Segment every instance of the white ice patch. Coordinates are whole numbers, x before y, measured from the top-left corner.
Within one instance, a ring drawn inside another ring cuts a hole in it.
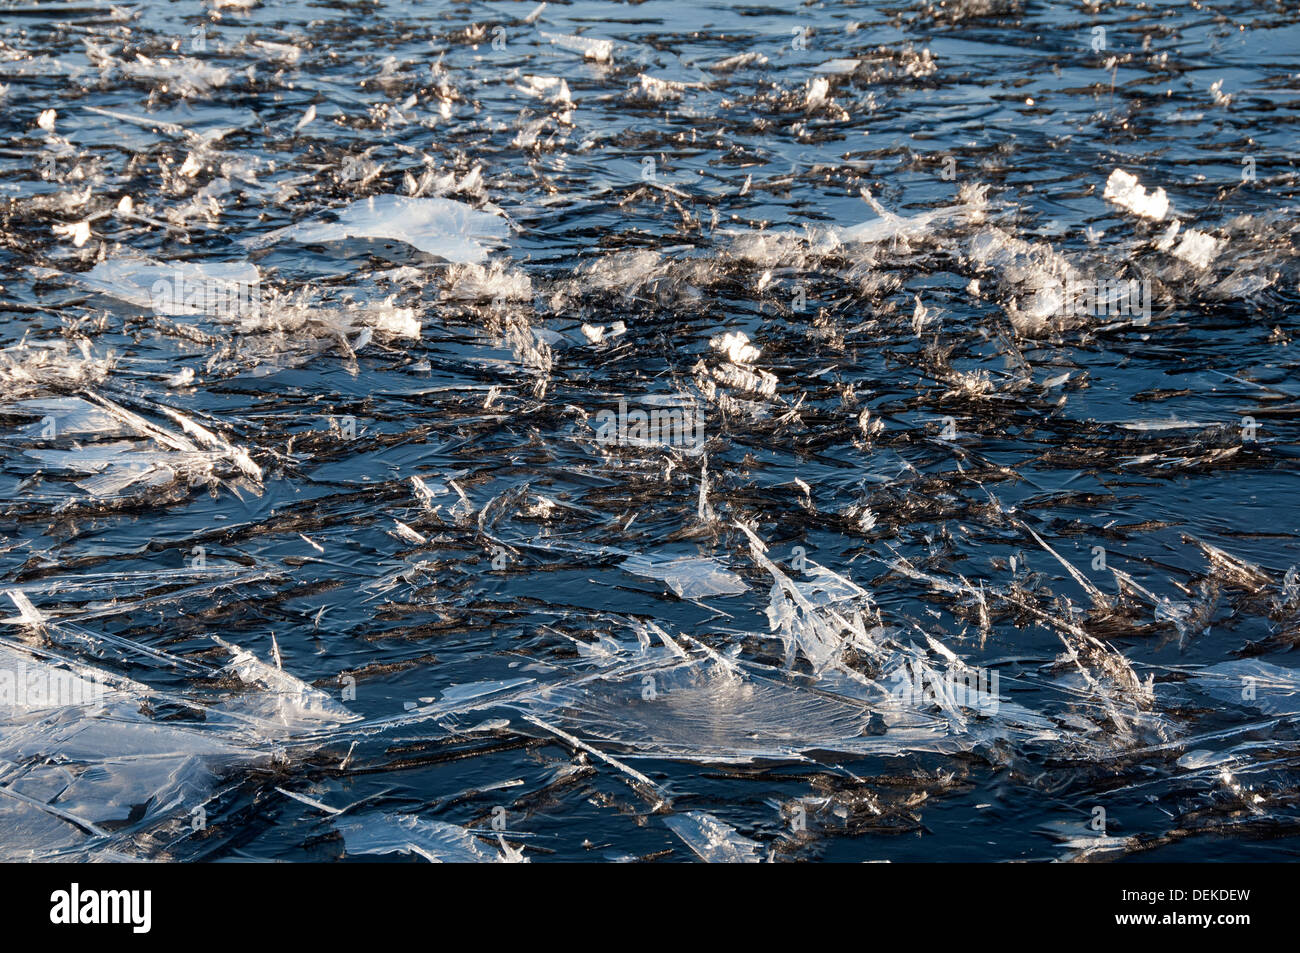
[[[249,245],[256,248],[287,240],[303,243],[323,243],[354,239],[386,239],[404,242],[422,251],[456,263],[481,263],[486,260],[489,248],[504,244],[508,234],[508,224],[502,215],[475,209],[470,205],[441,197],[415,198],[388,194],[362,199],[339,211],[335,222],[315,221],[295,224],[252,240]]]
[[[414,854],[432,863],[470,863],[501,862],[507,859],[500,852],[484,847],[477,838],[464,828],[444,822],[422,819],[414,815],[384,813],[365,816],[348,822],[336,822],[336,829],[343,835],[346,852],[355,855]]]
[[[246,650],[214,636],[214,640],[232,654],[232,660],[224,670],[258,691],[238,695],[216,707],[220,710],[255,716],[262,721],[279,724],[291,730],[298,730],[331,727],[354,721],[359,717],[329,695],[277,667],[264,662]]]
[[[709,342],[712,347],[721,352],[734,364],[749,364],[758,359],[761,354],[761,350],[751,344],[746,334],[742,331],[736,331],[713,337]]]
[[[577,35],[564,35],[541,31],[541,36],[547,39],[553,44],[572,51],[582,53],[585,58],[600,62],[609,62],[612,56],[613,42],[609,40]]]
[[[760,863],[761,844],[742,835],[729,825],[710,814],[698,811],[689,811],[667,817],[665,823],[682,841],[704,861],[710,863]]]
[[[682,599],[696,599],[719,595],[733,595],[747,591],[748,587],[740,577],[726,568],[715,559],[699,557],[657,560],[645,555],[634,555],[620,564],[620,568],[635,575],[662,581]]]
[[[1183,234],[1182,240],[1172,252],[1173,256],[1199,269],[1206,269],[1217,257],[1221,241],[1214,236],[1188,228]]]
[[[257,266],[248,261],[214,262],[160,261],[140,255],[105,259],[87,272],[68,274],[69,279],[78,284],[159,315],[182,316],[206,314],[239,315],[256,309],[260,274]]]
[[[1158,188],[1148,193],[1135,176],[1118,168],[1113,170],[1106,183],[1103,198],[1140,216],[1158,221],[1164,219],[1169,209],[1169,202],[1164,188]]]
[[[532,298],[532,281],[525,272],[507,267],[498,261],[487,266],[476,264],[455,265],[448,269],[442,297],[449,300],[468,301],[526,301]]]

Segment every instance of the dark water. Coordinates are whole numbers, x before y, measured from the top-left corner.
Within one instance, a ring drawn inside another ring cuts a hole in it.
[[[1298,450],[1296,187],[1300,11],[1283,3],[817,3],[795,7],[643,2],[535,3],[270,3],[219,9],[189,1],[10,5],[0,10],[3,98],[0,407],[4,585],[35,608],[4,625],[3,666],[51,666],[108,688],[89,705],[19,700],[0,709],[0,840],[6,857],[324,860],[348,856],[522,856],[533,861],[771,857],[778,860],[1285,859],[1297,850],[1300,587],[1295,501]],[[634,411],[677,406],[703,422],[673,446],[614,441],[600,426],[622,404]],[[1149,314],[1067,313],[1051,294],[1067,278],[1146,289]],[[157,281],[224,290],[216,274],[255,280],[236,309],[157,307]],[[951,670],[998,682],[992,706],[899,693]],[[1104,196],[1116,168],[1168,198],[1155,219]],[[396,194],[423,227],[351,203]],[[572,35],[609,42],[585,55]]]

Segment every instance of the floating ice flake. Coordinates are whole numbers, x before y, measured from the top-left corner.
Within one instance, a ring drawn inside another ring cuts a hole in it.
[[[1203,691],[1228,705],[1258,709],[1266,714],[1279,717],[1300,714],[1300,675],[1296,670],[1256,659],[1242,659],[1220,663],[1206,668],[1191,680]]]
[[[805,97],[805,108],[811,110],[826,103],[829,97],[829,80],[824,77],[816,77],[808,82]]]
[[[199,59],[184,57],[173,59],[162,57],[155,59],[137,53],[135,59],[111,60],[100,66],[109,72],[116,68],[129,77],[154,81],[163,84],[180,95],[188,97],[210,93],[213,89],[225,86],[230,79],[231,69],[213,66]]]
[[[684,90],[688,88],[687,84],[655,77],[643,73],[638,76],[639,83],[636,92],[639,97],[655,103],[680,99]]]
[[[82,221],[66,225],[53,225],[53,231],[55,235],[71,240],[75,247],[82,247],[89,240],[91,233],[89,221]]]
[[[1117,168],[1109,175],[1102,198],[1143,217],[1159,221],[1164,219],[1169,209],[1169,201],[1164,189],[1158,188],[1149,193],[1139,182],[1136,176]]]
[[[494,261],[487,266],[472,263],[452,266],[447,270],[446,284],[442,292],[443,299],[465,301],[526,301],[532,299],[532,283],[527,273],[517,269],[512,269],[503,263]]]
[[[712,64],[706,68],[714,72],[727,73],[743,67],[752,66],[762,66],[768,64],[768,58],[760,52],[748,52],[731,56]]]
[[[72,353],[68,341],[22,343],[0,350],[0,396],[12,400],[53,390],[96,385],[107,377],[115,365],[115,359],[111,352],[106,357],[98,358],[93,355],[88,341],[82,338],[77,340],[79,356]]]
[[[813,67],[815,72],[828,74],[843,75],[849,74],[854,72],[860,64],[861,61],[857,59],[842,59],[831,60]]]
[[[214,636],[214,640],[231,654],[232,659],[224,671],[248,685],[256,687],[259,691],[237,695],[215,706],[218,710],[255,716],[265,722],[272,722],[293,730],[313,729],[356,721],[359,717],[322,690],[309,685],[275,665],[265,663],[245,649]]]
[[[170,316],[205,315],[233,318],[257,311],[260,275],[257,266],[248,261],[220,262],[161,261],[141,256],[107,258],[88,271],[67,275],[71,281],[156,314]]]
[[[339,211],[335,222],[315,221],[289,226],[250,241],[249,246],[256,248],[287,240],[303,243],[324,243],[357,238],[401,241],[429,254],[436,255],[454,263],[480,263],[486,260],[488,248],[503,243],[508,233],[507,221],[500,215],[477,210],[467,204],[440,197],[416,198],[388,194],[362,199]]]
[[[757,863],[761,861],[760,852],[763,845],[740,834],[733,828],[712,815],[698,811],[690,811],[665,817],[665,824],[703,860],[709,863]]]
[[[261,485],[262,471],[243,448],[234,445],[174,409],[158,405],[155,410],[179,424],[182,434],[147,419],[92,391],[86,391],[85,396],[124,428],[141,439],[112,442],[99,442],[71,449],[35,448],[24,451],[24,456],[38,462],[42,467],[89,475],[76,485],[95,499],[116,498],[128,489],[139,486],[164,486],[180,478],[192,484],[220,483],[219,472],[247,478],[243,485],[256,489]]]
[[[412,340],[420,338],[422,327],[421,320],[415,309],[396,306],[390,297],[379,301],[346,302],[335,304],[318,304],[310,300],[307,293],[295,296],[271,296],[255,312],[245,315],[239,325],[241,331],[301,334],[310,338],[321,337],[343,342],[345,353],[361,349],[375,332],[401,339]],[[359,337],[349,343],[345,337],[356,333]]]
[[[417,855],[432,863],[468,863],[501,862],[506,859],[501,853],[485,848],[473,834],[459,826],[406,814],[373,814],[345,822],[336,822],[336,829],[343,835],[346,851],[351,854],[375,854],[408,853]]]
[[[983,192],[972,193],[971,200],[961,205],[943,207],[909,217],[898,216],[884,208],[867,190],[862,190],[862,197],[878,215],[878,219],[853,226],[837,228],[834,233],[841,242],[876,243],[891,240],[920,238],[932,232],[935,226],[941,223],[964,219],[978,219],[982,210]]]
[[[558,77],[534,75],[525,75],[517,85],[518,89],[530,95],[546,99],[551,102],[563,105],[572,105],[573,101],[567,82],[564,78]]]
[[[689,557],[659,560],[643,555],[634,555],[620,564],[620,568],[639,576],[661,580],[682,599],[697,599],[720,595],[732,595],[747,591],[748,587],[739,577],[714,559]]]
[[[1199,269],[1206,269],[1217,256],[1222,241],[1214,236],[1188,228],[1183,234],[1182,240],[1172,253],[1177,258]]]
[[[758,359],[761,354],[761,350],[751,344],[746,334],[742,331],[734,331],[710,338],[710,345],[721,352],[732,362],[736,364],[749,364]]]
[[[609,40],[575,35],[564,35],[541,31],[541,36],[549,40],[553,44],[572,51],[582,53],[585,58],[600,62],[609,62],[612,56],[613,42]]]

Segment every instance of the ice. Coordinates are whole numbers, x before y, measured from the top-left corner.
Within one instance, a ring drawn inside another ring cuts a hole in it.
[[[582,53],[585,58],[598,62],[608,62],[612,59],[613,44],[611,40],[575,35],[564,35],[541,31],[541,36],[547,39],[553,44],[572,51]]]
[[[532,299],[532,285],[527,273],[512,269],[500,262],[493,262],[487,266],[475,264],[454,265],[448,269],[443,297],[450,300],[465,301],[526,301]]]
[[[707,67],[714,72],[725,73],[731,72],[744,67],[753,66],[762,66],[768,64],[768,58],[760,52],[752,51],[745,53],[737,54],[718,61]]]
[[[1256,709],[1270,716],[1285,717],[1300,714],[1300,675],[1294,670],[1258,659],[1245,659],[1225,662],[1208,667],[1193,678],[1192,682],[1209,695],[1233,708],[1245,708]]]
[[[521,80],[517,88],[530,95],[546,99],[552,102],[563,105],[572,105],[573,100],[566,80],[561,77],[525,75]]]
[[[17,400],[25,397],[42,395],[61,390],[97,385],[109,375],[115,364],[115,357],[110,353],[103,357],[94,357],[87,339],[81,338],[76,341],[77,353],[66,340],[46,342],[27,342],[0,349],[0,396],[7,400]]]
[[[773,673],[738,668],[710,654],[695,653],[685,660],[666,648],[603,670],[597,675],[543,688],[515,704],[533,717],[560,724],[569,734],[600,750],[614,750],[623,758],[647,757],[720,764],[762,761],[799,762],[819,751],[892,754],[907,750],[952,750],[963,746],[947,736],[947,723],[940,718],[889,706],[888,693],[879,689],[880,713],[864,702],[826,692],[812,692]]]
[[[95,499],[115,498],[136,485],[162,486],[182,478],[190,484],[219,482],[225,475],[237,475],[246,479],[230,485],[257,488],[261,485],[262,471],[246,451],[176,410],[158,404],[151,408],[181,426],[180,433],[144,417],[93,391],[84,392],[87,404],[104,412],[98,419],[115,421],[110,433],[126,430],[142,439],[109,443],[100,442],[71,449],[51,448],[27,449],[23,454],[43,467],[93,475],[77,485]],[[82,426],[88,419],[84,412],[80,418]]]
[[[246,333],[266,333],[291,335],[310,340],[320,338],[336,340],[346,356],[364,347],[373,333],[404,340],[418,340],[422,332],[422,322],[416,309],[396,306],[391,298],[380,300],[345,301],[337,303],[317,302],[309,290],[305,290],[294,296],[271,295],[256,312],[244,316],[238,329]],[[355,340],[348,341],[349,335],[358,335]],[[293,346],[290,341],[285,343],[286,348]]]
[[[761,355],[761,350],[751,344],[746,334],[742,331],[736,331],[717,336],[710,339],[710,345],[724,354],[733,364],[751,364]]]
[[[633,91],[636,97],[656,103],[681,99],[684,90],[688,88],[687,84],[663,79],[642,73],[638,78],[638,87]]]
[[[248,241],[249,247],[258,248],[285,241],[294,241],[305,244],[334,242],[352,238],[385,239],[404,242],[422,251],[458,264],[481,263],[486,260],[489,248],[505,243],[509,227],[503,216],[479,210],[458,201],[439,197],[417,198],[386,194],[360,200],[337,212],[336,221],[315,221],[296,224]]]
[[[697,599],[720,595],[733,595],[747,591],[748,587],[736,574],[728,570],[719,561],[708,558],[680,558],[656,559],[650,556],[636,555],[620,563],[620,568],[637,575],[662,581],[682,599]]]
[[[973,193],[968,202],[960,205],[942,207],[908,217],[900,216],[889,211],[876,200],[869,191],[863,190],[863,198],[879,216],[876,220],[866,222],[853,226],[838,228],[835,233],[839,240],[846,243],[876,243],[923,238],[931,234],[939,224],[969,219],[978,219],[982,214],[983,192]]]
[[[1065,304],[1065,285],[1075,273],[1071,263],[1048,243],[1026,241],[998,227],[986,227],[970,238],[969,250],[972,263],[979,269],[991,271],[1001,290],[1013,296],[1005,308],[1018,333],[1036,335],[1045,330],[1051,321],[1059,319]]]
[[[221,710],[255,717],[264,722],[274,723],[292,731],[312,730],[356,721],[359,717],[322,690],[310,686],[278,667],[265,663],[243,648],[213,636],[214,641],[226,648],[233,658],[224,671],[259,691],[240,694],[216,706]]]
[[[1077,697],[1085,711],[1096,716],[1089,728],[1071,736],[1071,742],[1100,751],[1168,741],[1173,732],[1173,725],[1155,710],[1154,675],[1142,680],[1122,652],[1072,625],[1069,631],[1059,636],[1066,649],[1057,664],[1072,669],[1082,690]],[[1075,680],[1067,677],[1063,685],[1069,690]]]
[[[664,275],[663,255],[659,251],[647,249],[633,249],[610,254],[581,268],[580,282],[583,289],[617,292],[630,296],[654,279]]]
[[[817,672],[838,664],[851,634],[863,634],[861,618],[847,619],[832,611],[823,614],[820,609],[841,600],[831,595],[832,590],[825,585],[829,582],[842,592],[866,597],[866,593],[849,582],[828,571],[815,582],[802,585],[796,583],[766,556],[767,547],[748,526],[737,524],[749,541],[752,556],[773,578],[768,615],[772,630],[780,633],[787,645],[787,653],[795,644]]]
[[[55,859],[394,859],[515,857],[484,820],[499,801],[518,836],[549,856],[727,860],[904,857],[912,840],[1003,859],[1067,852],[990,834],[1000,811],[1026,834],[1063,817],[1062,840],[1088,852],[1087,807],[1105,802],[1119,849],[1236,852],[1295,816],[1300,570],[1283,484],[1300,414],[1291,356],[1300,273],[1283,103],[1245,92],[1279,85],[1278,42],[1224,72],[1211,29],[1175,22],[1147,50],[1088,52],[1075,15],[1019,0],[947,0],[865,12],[813,4],[791,15],[719,4],[678,19],[646,6],[604,26],[582,5],[328,7],[204,0],[151,20],[149,5],[60,8],[55,29],[9,30],[0,45],[3,103],[11,112],[0,382],[5,517],[0,654],[0,854]],[[699,441],[604,440],[596,415],[621,405],[700,412]],[[1150,319],[1105,314],[1068,282],[1149,283]],[[4,680],[18,663],[66,675],[63,699]],[[1087,4],[1110,39],[1137,40],[1125,7]],[[1079,50],[1063,81],[1042,69],[1042,48]],[[807,830],[769,808],[816,812]]]
[[[816,77],[808,82],[805,95],[805,109],[812,110],[826,103],[829,98],[829,80],[824,77]]]
[[[761,844],[743,836],[733,828],[712,815],[701,811],[689,811],[668,816],[664,822],[688,847],[707,863],[756,863],[761,861]]]
[[[204,96],[227,84],[232,76],[228,68],[212,66],[200,59],[185,57],[172,58],[164,57],[153,58],[137,53],[134,59],[106,57],[95,63],[107,77],[118,71],[131,78],[151,81],[186,97]]]
[[[260,279],[259,269],[249,261],[215,262],[160,261],[142,256],[107,258],[88,271],[69,275],[69,280],[159,315],[174,316],[216,314],[233,317],[256,308],[257,299],[250,296],[250,288],[255,295]]]
[[[0,854],[5,860],[71,858],[121,849],[135,854],[131,835],[175,815],[184,816],[208,798],[217,774],[238,764],[268,763],[270,757],[247,746],[227,728],[152,720],[141,711],[149,689],[87,668],[72,666],[47,653],[39,658],[0,644],[0,672],[22,677],[7,680],[12,693],[0,703],[0,759],[7,764],[0,786]],[[11,689],[22,686],[25,697],[16,705]],[[32,698],[35,686],[49,688],[50,695]],[[57,765],[48,760],[51,752],[59,752]]]
[[[346,853],[357,855],[377,855],[397,853],[413,854],[433,863],[470,863],[503,862],[508,858],[503,853],[485,847],[473,834],[460,826],[407,814],[381,813],[363,816],[348,822],[335,822],[335,827],[343,837]]]
[[[117,435],[133,432],[121,423],[118,418],[81,397],[70,396],[66,397],[32,398],[13,402],[2,407],[5,413],[41,418],[40,422],[32,424],[20,431],[21,436],[30,438],[39,436],[51,422],[54,432],[63,435]]]
[[[1169,209],[1169,201],[1164,189],[1158,188],[1149,193],[1139,182],[1136,176],[1117,168],[1110,174],[1104,189],[1103,198],[1141,217],[1159,221],[1164,219]]]
[[[814,67],[814,71],[820,73],[843,75],[849,74],[855,71],[860,64],[860,60],[854,59],[841,58],[828,61]]]
[[[1217,257],[1221,244],[1220,240],[1211,235],[1188,228],[1183,234],[1182,240],[1172,253],[1177,258],[1199,269],[1206,269]]]

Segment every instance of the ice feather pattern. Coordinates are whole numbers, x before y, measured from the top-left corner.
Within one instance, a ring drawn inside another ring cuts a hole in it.
[[[578,4],[133,3],[8,9],[0,46],[0,95],[9,127],[0,178],[0,860],[498,862],[1285,859],[1300,831],[1300,543],[1293,503],[1300,444],[1294,86],[1300,13],[1293,4],[1046,4],[1007,0],[767,6],[654,1],[623,12]]]

